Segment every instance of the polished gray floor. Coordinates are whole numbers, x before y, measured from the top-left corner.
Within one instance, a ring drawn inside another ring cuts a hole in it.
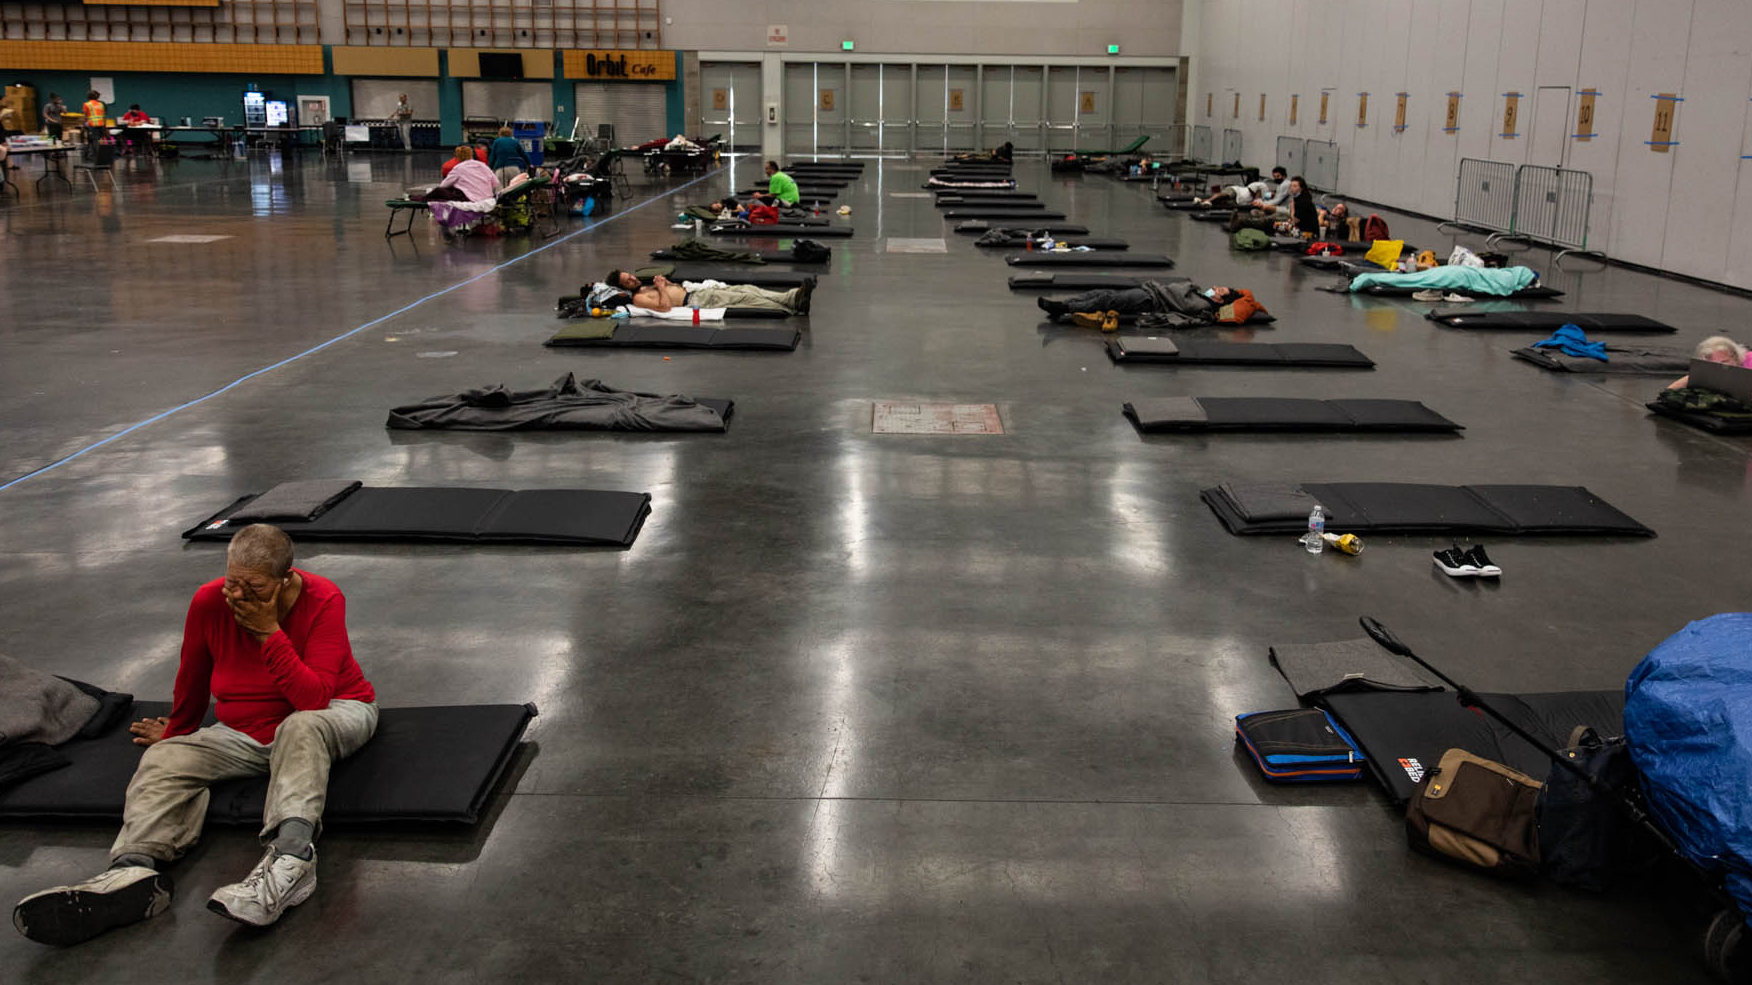
[[[553,298],[675,239],[674,211],[752,177],[752,163],[675,193],[643,184],[627,207],[535,250],[523,239],[442,244],[424,228],[386,243],[381,203],[438,160],[312,158],[122,172],[120,194],[58,193],[0,204],[0,483],[53,466],[0,492],[0,652],[54,671],[155,698],[169,696],[188,594],[222,569],[219,549],[183,546],[176,533],[234,497],[291,477],[350,476],[372,483],[647,489],[655,511],[630,551],[306,545],[301,562],[346,590],[356,651],[386,705],[534,701],[531,747],[489,821],[473,831],[335,829],[323,840],[319,894],[267,934],[243,931],[203,910],[204,894],[244,873],[257,853],[248,832],[215,830],[175,873],[180,894],[168,915],[64,952],[0,933],[0,979],[8,981],[531,981],[1638,982],[1701,980],[1684,906],[1631,894],[1599,898],[1487,879],[1407,852],[1397,816],[1371,786],[1284,790],[1261,783],[1234,750],[1232,716],[1294,703],[1265,656],[1270,643],[1348,638],[1365,612],[1481,690],[1616,688],[1645,650],[1694,618],[1747,606],[1748,445],[1651,419],[1641,405],[1661,381],[1556,378],[1508,358],[1525,337],[1434,329],[1418,304],[1337,297],[1283,255],[1230,255],[1222,232],[1161,211],[1145,186],[1052,177],[1039,162],[1018,166],[1021,183],[1093,230],[1177,257],[1179,275],[1252,288],[1280,320],[1259,339],[1354,342],[1380,364],[1372,373],[1117,368],[1093,331],[1043,325],[1030,295],[1007,292],[1001,259],[948,230],[920,189],[919,165],[871,165],[845,196],[858,235],[840,241],[794,354],[547,350]],[[1450,581],[1430,566],[1433,538],[1370,537],[1363,557],[1307,556],[1288,538],[1232,538],[1198,500],[1199,488],[1228,479],[1582,483],[1660,532],[1658,540],[1492,540],[1502,584]],[[539,386],[568,371],[637,389],[735,398],[736,418],[725,436],[407,434],[383,429],[391,404],[488,383]],[[1135,396],[1246,395],[1414,397],[1467,426],[1462,438],[1257,435],[1140,438],[1119,412]],[[1621,269],[1569,274],[1530,254],[1573,309],[1643,311],[1682,327],[1681,343],[1746,324],[1746,300]],[[0,824],[0,899],[83,876],[101,867],[109,828]],[[871,435],[871,401],[892,398],[997,403],[1007,434],[957,437]],[[1390,216],[1395,233],[1447,252],[1431,223]],[[941,237],[947,254],[887,253],[887,239]],[[151,243],[165,235],[229,236],[208,244]]]

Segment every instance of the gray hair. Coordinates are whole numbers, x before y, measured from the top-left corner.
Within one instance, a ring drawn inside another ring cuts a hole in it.
[[[1729,354],[1732,365],[1739,366],[1744,363],[1747,353],[1747,348],[1725,336],[1713,336],[1705,339],[1696,346],[1694,358],[1709,359],[1714,353],[1723,352]]]
[[[279,528],[270,524],[256,523],[245,527],[236,533],[229,544],[227,555],[229,563],[248,569],[264,571],[276,578],[284,578],[289,574],[294,560],[294,548],[290,537]]]

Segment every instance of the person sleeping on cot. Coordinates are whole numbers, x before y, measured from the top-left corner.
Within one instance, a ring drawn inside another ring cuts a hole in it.
[[[1082,327],[1098,327],[1105,331],[1117,331],[1117,317],[1123,315],[1138,316],[1140,326],[1149,325],[1176,328],[1188,328],[1211,324],[1240,324],[1266,311],[1250,290],[1218,286],[1203,288],[1186,281],[1146,281],[1138,288],[1089,290],[1063,299],[1037,298],[1037,304],[1055,323],[1068,319]]]
[[[711,308],[754,308],[784,311],[789,314],[805,315],[809,313],[812,294],[817,282],[815,277],[808,277],[800,287],[784,291],[775,291],[748,284],[733,285],[717,281],[685,282],[678,284],[660,275],[647,284],[630,272],[614,269],[605,282],[631,294],[631,307],[662,313],[680,307]]]

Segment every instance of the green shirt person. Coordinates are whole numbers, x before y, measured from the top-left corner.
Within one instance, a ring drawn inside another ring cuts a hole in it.
[[[796,205],[800,198],[800,192],[797,184],[789,175],[780,170],[776,162],[768,161],[765,166],[765,172],[769,177],[768,194],[787,206]]]

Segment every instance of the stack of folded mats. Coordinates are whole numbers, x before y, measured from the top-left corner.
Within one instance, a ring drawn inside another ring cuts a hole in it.
[[[1107,341],[1107,351],[1115,362],[1129,363],[1242,365],[1257,368],[1327,368],[1370,369],[1376,364],[1352,345],[1332,343],[1279,343],[1178,340],[1165,337],[1114,337]]]
[[[772,328],[718,327],[712,324],[689,324],[667,321],[649,322],[643,319],[584,318],[573,320],[543,344],[550,347],[581,347],[678,348],[725,350],[794,351],[801,338],[801,331],[790,328]],[[764,309],[732,309],[706,309],[700,312],[703,321],[710,321],[713,314],[723,317],[737,317],[742,312],[761,312],[760,318],[783,317],[783,312]],[[674,309],[684,318],[692,309]]]
[[[1123,405],[1123,413],[1143,432],[1276,431],[1399,432],[1450,433],[1462,430],[1460,425],[1431,410],[1418,401],[1383,399],[1330,400],[1262,397],[1171,397],[1132,401]]]
[[[259,521],[278,525],[296,540],[351,540],[631,546],[650,511],[650,495],[645,493],[572,489],[511,490],[443,487],[365,487],[357,480],[309,480],[284,483],[265,492],[242,497],[181,534],[190,541],[228,541],[240,528]]]
[[[1347,532],[1412,533],[1487,533],[1507,535],[1655,535],[1652,531],[1582,487],[1545,485],[1450,485],[1364,482],[1308,483],[1227,483],[1201,490],[1201,497],[1231,533],[1242,535],[1302,533],[1316,504],[1325,509],[1327,529]]]
[[[476,824],[517,753],[519,743],[536,709],[532,704],[383,708],[374,737],[359,752],[335,764],[329,777],[324,824],[432,822]],[[113,820],[121,817],[127,787],[142,753],[126,728],[110,728],[104,735],[69,742],[57,749],[69,762],[65,767],[0,790],[0,818]],[[266,776],[223,781],[212,786],[205,816],[208,823],[260,825],[267,787]],[[170,715],[170,702],[127,702],[118,720]]]
[[[1501,330],[1554,331],[1566,325],[1574,325],[1586,333],[1609,333],[1613,332],[1667,334],[1678,331],[1674,327],[1639,314],[1547,311],[1460,311],[1432,310],[1425,315],[1426,319],[1448,328],[1479,330]]]
[[[512,390],[500,384],[436,397],[391,409],[386,426],[393,429],[435,429],[492,431],[517,430],[580,430],[724,432],[733,407],[732,400],[651,394],[617,389],[595,379],[580,381],[568,372],[551,386],[533,390]]]

